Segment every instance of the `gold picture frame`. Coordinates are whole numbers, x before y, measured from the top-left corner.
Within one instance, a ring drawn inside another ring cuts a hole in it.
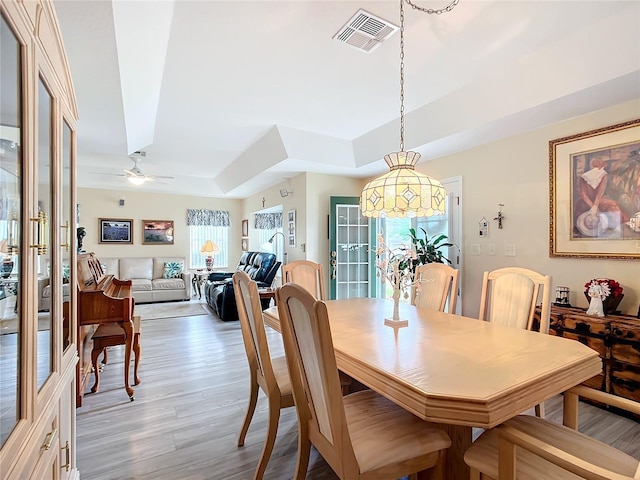
[[[550,141],[549,146],[549,253],[550,257],[601,258],[624,259],[640,259],[640,118],[630,121]]]
[[[170,220],[142,220],[143,232],[143,245],[174,245],[174,221]]]

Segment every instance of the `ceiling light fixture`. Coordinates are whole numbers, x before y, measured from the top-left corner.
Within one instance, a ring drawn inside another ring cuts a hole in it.
[[[132,176],[128,176],[127,178],[130,183],[137,186],[141,185],[145,183],[146,179],[145,177]]]
[[[367,217],[422,217],[445,214],[446,191],[439,181],[415,170],[415,165],[421,157],[419,153],[411,151],[404,151],[404,5],[405,1],[413,8],[429,14],[440,14],[451,11],[460,1],[453,0],[446,7],[437,10],[420,7],[414,4],[411,0],[400,0],[400,151],[391,153],[384,157],[390,171],[366,184],[361,194],[360,207],[363,215]]]

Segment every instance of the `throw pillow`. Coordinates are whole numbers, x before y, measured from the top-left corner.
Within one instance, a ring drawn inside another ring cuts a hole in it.
[[[172,278],[181,278],[184,268],[183,263],[177,262],[165,262],[164,267],[163,278],[167,279]]]

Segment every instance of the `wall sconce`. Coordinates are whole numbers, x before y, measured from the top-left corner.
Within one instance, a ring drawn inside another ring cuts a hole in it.
[[[288,196],[291,194],[293,194],[293,191],[290,191],[286,188],[279,190],[281,197],[283,197],[283,198]]]

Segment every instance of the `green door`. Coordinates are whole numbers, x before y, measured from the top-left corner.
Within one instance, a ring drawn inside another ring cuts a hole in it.
[[[330,299],[340,299],[376,296],[375,267],[375,252],[369,247],[374,244],[375,220],[362,216],[359,204],[359,197],[330,197],[329,229],[330,251]]]

